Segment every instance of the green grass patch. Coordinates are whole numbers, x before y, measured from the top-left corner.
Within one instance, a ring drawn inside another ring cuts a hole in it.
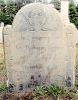
[[[0,93],[2,93],[7,92],[7,88],[8,89],[6,84],[4,83],[5,84],[0,84]]]

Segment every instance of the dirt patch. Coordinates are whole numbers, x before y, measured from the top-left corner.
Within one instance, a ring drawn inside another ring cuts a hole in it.
[[[0,100],[33,100],[33,96],[32,93],[3,93],[5,94],[0,94]]]
[[[1,94],[0,95],[0,100],[46,100],[45,98],[41,96],[39,98],[35,99],[33,98],[35,97],[33,93],[3,93]],[[78,99],[72,99],[68,97],[62,97],[58,100],[78,100]],[[54,97],[49,97],[47,100],[56,100],[52,98]]]

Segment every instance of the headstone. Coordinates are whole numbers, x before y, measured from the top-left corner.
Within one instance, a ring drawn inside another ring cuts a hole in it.
[[[68,79],[70,79],[72,84],[76,83],[75,82],[75,73],[76,59],[76,43],[78,43],[78,32],[75,26],[73,25],[75,24],[70,23],[68,25],[67,23],[65,27],[66,29],[67,42],[67,46],[68,50],[67,48],[68,53],[67,54],[67,59],[66,57],[67,61],[67,71],[66,71]]]
[[[5,27],[1,26],[0,29],[0,43],[4,42],[3,41],[2,35],[3,33],[3,28]]]
[[[52,1],[50,0],[35,0],[36,3],[40,2],[46,4],[48,4]]]
[[[4,27],[4,23],[2,21],[0,26],[3,27]]]
[[[8,29],[9,28],[5,28],[4,31],[4,39],[5,55],[7,71],[8,80],[8,84],[14,84],[14,91],[21,91],[19,90],[28,91],[33,89],[38,85],[46,85],[55,84],[60,86],[64,86],[68,85],[72,86],[73,84],[72,85],[73,81],[70,85],[70,78],[72,79],[71,77],[69,78],[66,73],[67,69],[67,60],[66,58],[68,53],[67,48],[67,40],[64,25],[59,14],[55,9],[48,5],[40,4],[36,3],[38,4],[31,4],[24,7],[18,12],[14,20],[12,27]]]
[[[61,14],[64,21],[64,23],[69,23],[70,22],[69,19],[69,0],[61,0]]]

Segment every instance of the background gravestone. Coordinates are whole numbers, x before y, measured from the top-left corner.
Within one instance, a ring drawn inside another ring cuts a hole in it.
[[[0,43],[3,43],[2,32],[3,34],[4,23],[2,21],[0,24]]]
[[[48,5],[41,4],[35,3],[36,4],[31,4],[24,7],[18,12],[14,20],[12,27],[8,29],[9,28],[5,27],[4,32],[4,39],[5,55],[5,59],[6,63],[8,80],[8,84],[10,84],[10,87],[14,88],[15,91],[24,90],[28,89],[29,90],[34,88],[35,86],[45,84],[49,85],[53,83],[61,86],[65,86],[66,84],[66,63],[67,47],[66,42],[67,42],[66,38],[65,31],[61,18],[57,11],[55,9]]]
[[[74,24],[70,23],[66,25],[65,26],[66,30],[67,44],[67,49],[68,47],[67,52],[68,50],[67,57],[67,67],[66,70],[67,68],[66,74],[67,72],[67,76],[71,78],[71,83],[74,84],[75,82],[75,74],[76,60],[76,43],[78,43],[78,36],[76,26],[75,28]]]

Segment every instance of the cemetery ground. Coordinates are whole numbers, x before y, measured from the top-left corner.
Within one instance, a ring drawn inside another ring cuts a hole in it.
[[[0,84],[4,84],[6,79],[6,68],[4,66],[4,55],[3,44],[0,43]]]
[[[0,100],[78,100],[78,44],[75,46],[77,47],[76,50],[77,55],[76,58],[77,56],[76,63],[76,86],[73,90],[69,90],[65,88],[63,89],[64,88],[59,88],[59,87],[54,85],[54,86],[45,87],[48,89],[44,89],[46,88],[41,86],[36,88],[35,91],[36,92],[31,93],[33,92],[27,93],[22,93],[24,92],[16,93],[7,93],[6,80],[7,80],[6,73],[6,68],[4,66],[4,55],[3,44],[0,44]]]

